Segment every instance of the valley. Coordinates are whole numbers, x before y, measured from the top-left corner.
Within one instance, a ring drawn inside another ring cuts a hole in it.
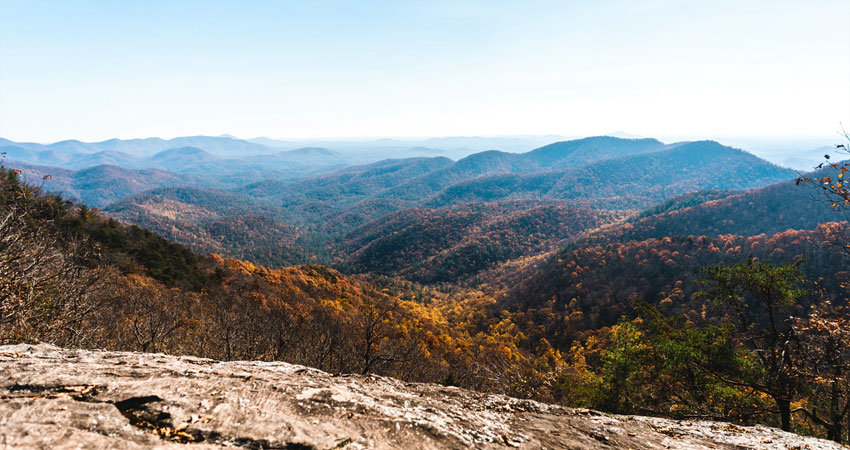
[[[598,137],[553,143],[524,153],[489,151],[475,153],[455,161],[442,156],[389,159],[337,169],[347,161],[340,151],[310,148],[283,151],[304,156],[291,161],[291,170],[284,170],[267,161],[281,154],[252,156],[262,145],[230,138],[195,138],[163,140],[137,140],[91,144],[75,143],[73,149],[83,148],[97,153],[81,153],[60,167],[35,165],[49,158],[36,155],[70,147],[69,143],[53,144],[50,150],[31,150],[28,144],[5,142],[7,167],[22,170],[23,179],[101,210],[121,221],[140,225],[202,253],[215,252],[273,266],[303,263],[358,265],[357,259],[371,250],[351,247],[364,240],[357,236],[384,221],[413,220],[399,215],[411,210],[427,216],[457,217],[457,213],[482,206],[499,210],[489,215],[534,215],[528,212],[533,207],[549,207],[536,212],[561,215],[534,232],[534,249],[494,248],[500,262],[550,251],[582,230],[567,222],[572,207],[579,223],[587,219],[580,217],[597,214],[601,217],[578,227],[598,226],[686,193],[708,189],[749,189],[795,178],[796,172],[776,166],[747,153],[711,142],[664,144],[657,140]],[[151,155],[147,167],[139,155],[127,166],[94,164],[89,157],[112,148],[139,150],[145,143]],[[250,153],[236,163],[212,155],[226,153],[225,146],[232,145],[231,154]],[[489,227],[490,232],[517,232],[497,227],[517,227],[510,219]],[[450,233],[464,233],[465,222],[446,223]],[[167,145],[200,144],[208,148],[184,147],[163,150]],[[245,168],[258,157],[257,170]],[[482,252],[467,246],[462,252]],[[326,172],[309,176],[312,170]],[[480,241],[475,247],[491,245]],[[316,167],[316,158],[325,162]],[[511,243],[512,248],[527,244]]]
[[[23,297],[18,282],[0,284],[0,291],[18,300],[3,307],[2,338],[6,341],[45,341],[62,345],[191,355],[226,360],[287,361],[334,373],[372,373],[406,380],[436,383],[617,413],[706,418],[781,426],[765,388],[755,382],[730,386],[723,377],[744,377],[741,372],[718,374],[715,368],[692,364],[677,351],[699,358],[732,358],[723,364],[743,371],[741,334],[727,326],[733,313],[709,299],[713,268],[732,267],[735,272],[785,270],[792,278],[777,280],[794,299],[788,311],[800,320],[809,320],[803,310],[826,316],[847,306],[847,253],[828,245],[845,237],[842,213],[817,198],[818,191],[794,181],[798,173],[710,140],[668,144],[652,139],[625,139],[605,136],[559,142],[517,153],[492,150],[472,153],[457,160],[442,156],[415,156],[351,163],[340,149],[300,148],[255,156],[261,144],[227,138],[126,141],[112,150],[105,144],[65,143],[77,156],[64,159],[39,147],[5,141],[2,202],[17,240],[0,252],[22,252],[46,269],[34,271],[9,259],[0,268],[32,281]],[[152,155],[107,160],[104,151],[121,151],[148,144]],[[814,408],[825,398],[820,390],[795,394],[799,404]],[[792,423],[796,431],[826,436],[824,430],[799,417]],[[721,352],[710,357],[695,348]],[[827,176],[829,167],[809,176]]]

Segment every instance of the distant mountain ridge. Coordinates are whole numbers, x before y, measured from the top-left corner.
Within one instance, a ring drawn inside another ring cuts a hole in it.
[[[458,158],[490,148],[499,148],[506,151],[521,152],[552,141],[554,137],[540,136],[518,137],[457,137],[414,139],[335,140],[310,139],[297,141],[271,139],[263,137],[248,139],[241,139],[226,134],[218,136],[188,136],[165,139],[155,137],[135,139],[112,139],[96,142],[85,142],[77,140],[65,140],[48,144],[17,142],[0,138],[0,151],[8,151],[9,158],[32,164],[52,165],[67,168],[85,168],[84,164],[96,165],[110,162],[90,157],[86,160],[70,161],[78,156],[106,152],[119,152],[143,160],[159,152],[173,148],[198,147],[222,159],[248,159],[299,150],[293,154],[304,153],[304,148],[328,150],[311,153],[344,159],[344,165],[370,163],[389,158],[402,158],[429,155],[440,155]]]
[[[447,188],[425,203],[429,206],[441,206],[460,202],[531,198],[572,199],[606,207],[623,208],[646,207],[676,195],[702,189],[748,189],[791,179],[797,172],[776,166],[741,150],[723,146],[712,140],[662,146],[660,151],[633,154],[557,171],[526,174],[502,174],[470,179]]]
[[[357,271],[381,271],[429,280],[445,279],[449,273],[435,274],[426,269],[446,264],[449,259],[479,264],[475,270],[458,269],[451,274],[474,273],[498,262],[543,251],[567,235],[558,232],[558,224],[569,225],[567,210],[585,216],[587,208],[638,210],[684,194],[704,190],[742,190],[791,179],[796,173],[773,165],[750,154],[708,140],[667,145],[655,140],[600,137],[551,144],[521,155],[493,150],[473,154],[456,162],[444,157],[425,157],[389,160],[352,166],[300,180],[267,179],[242,185],[230,183],[224,192],[194,188],[190,196],[186,190],[168,189],[136,194],[105,209],[123,221],[142,224],[199,251],[222,251],[226,236],[209,228],[213,222],[249,223],[234,221],[237,216],[261,215],[275,221],[254,225],[266,229],[277,223],[295,228],[285,246],[307,249],[312,256],[304,262],[329,262],[331,258]],[[511,205],[463,233],[476,236],[482,223],[496,224],[491,233],[468,245],[456,240],[442,242],[419,241],[425,232],[408,223],[406,234],[392,237],[388,223],[405,223],[406,218],[416,217],[434,224],[438,241],[467,225],[452,226],[448,218],[475,217],[471,212],[488,204]],[[538,226],[543,232],[524,244],[512,237],[507,241],[492,236],[519,236],[510,221],[497,220],[497,216],[520,217],[529,209],[522,202],[560,205],[536,210],[548,218]],[[380,248],[422,248],[422,260],[432,261],[414,268],[415,252],[405,251],[394,267],[378,270],[375,249]],[[370,242],[357,244],[351,234],[357,228],[376,233]],[[246,256],[235,242],[224,254]],[[276,265],[273,253],[266,252],[261,262]],[[196,155],[208,156],[199,150],[183,150]],[[409,215],[410,208],[420,208],[420,214]],[[288,251],[283,261],[294,262]],[[587,222],[592,228],[604,224]]]
[[[100,158],[120,163],[75,171],[19,164],[33,180],[53,171],[56,177],[42,181],[45,189],[62,192],[104,209],[122,220],[145,226],[199,251],[215,251],[243,258],[249,245],[271,248],[277,240],[292,248],[278,262],[273,251],[263,251],[263,264],[292,263],[295,247],[310,248],[310,263],[316,255],[338,252],[348,233],[361,226],[381,228],[381,220],[389,214],[415,208],[462,212],[465,204],[527,202],[557,203],[563,207],[639,210],[681,195],[703,190],[745,190],[792,179],[797,173],[774,165],[745,152],[710,141],[665,144],[655,139],[628,139],[600,136],[553,143],[520,154],[488,149],[455,161],[442,156],[389,159],[362,165],[348,165],[344,156],[329,148],[303,147],[242,159],[225,159],[202,147],[188,146],[164,149],[141,160],[113,149],[81,154],[77,158]],[[240,234],[239,226],[268,230],[269,239],[231,240],[224,233]],[[514,243],[494,245],[511,250],[506,253],[486,243],[486,253],[520,256],[532,251],[513,252]],[[552,244],[550,238],[541,238],[522,248],[539,249]],[[261,216],[271,220],[236,221],[236,217]],[[566,223],[562,216],[545,211],[554,222]],[[284,236],[271,231],[275,227],[289,229]],[[351,259],[351,267],[371,267]],[[31,148],[13,147],[19,152],[34,152]],[[519,212],[504,210],[506,216]]]
[[[111,139],[104,141],[87,143],[74,140],[68,140],[46,145],[48,149],[92,153],[100,151],[118,151],[133,154],[139,157],[150,156],[155,153],[174,148],[187,147],[197,147],[220,156],[236,156],[232,153],[244,154],[268,152],[270,147],[229,137],[195,136],[187,136],[170,139],[152,138],[121,140],[123,139]]]
[[[284,151],[276,154],[276,156],[340,156],[340,153],[334,151],[326,148],[314,147],[302,147],[296,149]]]
[[[209,161],[215,159],[215,156],[208,152],[198,147],[186,146],[187,147],[172,148],[161,151],[151,156],[148,160],[164,163],[181,163],[203,161]]]
[[[664,144],[656,139],[627,139],[608,136],[595,137],[569,141],[558,142],[544,146],[523,154],[522,159],[527,164],[536,164],[537,171],[542,171],[579,166],[614,158],[618,158],[638,154],[660,151],[664,148]]]
[[[710,310],[699,291],[709,265],[759,261],[776,265],[805,260],[804,274],[824,289],[799,304],[800,310],[846,296],[848,254],[818,242],[827,232],[841,227],[829,205],[811,199],[819,191],[793,181],[797,174],[741,150],[707,140],[667,144],[651,139],[623,139],[606,136],[559,142],[521,153],[487,149],[456,161],[442,156],[390,159],[329,169],[342,156],[325,147],[303,147],[248,159],[231,159],[192,145],[164,149],[142,159],[173,171],[98,165],[77,170],[3,161],[18,170],[0,169],[8,213],[30,210],[19,219],[31,232],[24,245],[6,252],[12,260],[54,233],[45,252],[102,275],[115,278],[97,289],[93,301],[52,312],[58,302],[47,296],[22,323],[21,329],[55,323],[76,333],[78,323],[88,324],[86,338],[105,348],[119,343],[129,349],[199,351],[228,359],[303,359],[307,363],[338,372],[374,373],[486,388],[491,381],[502,391],[567,401],[595,402],[623,386],[595,386],[620,370],[608,370],[608,358],[629,359],[631,350],[618,357],[620,330],[646,331],[636,318],[645,304],[689,327],[716,320],[721,328],[728,317]],[[174,333],[139,340],[141,319],[157,325],[162,314],[178,321]],[[103,207],[97,210],[43,194],[44,190],[62,191]],[[668,389],[667,378],[649,370],[634,392],[658,378],[657,392]],[[50,159],[61,152],[11,145],[16,152]],[[119,160],[130,155],[115,149],[75,155]],[[669,404],[648,411],[675,411],[678,417],[690,417],[674,394]],[[41,387],[14,385],[12,391],[30,390],[23,403],[44,396]],[[651,354],[637,365],[652,366],[667,353]],[[274,165],[277,175],[270,171],[250,175],[257,165]],[[30,289],[36,296],[45,290],[36,278]],[[751,350],[719,344],[723,347],[751,356]],[[21,283],[7,283],[6,292],[17,292]],[[62,285],[46,283],[53,292],[66,292]],[[589,434],[584,442],[611,443]],[[75,309],[97,321],[78,320]],[[691,347],[673,347],[672,358]],[[303,175],[284,178],[289,167]],[[12,222],[11,235],[26,228]],[[311,158],[326,165],[300,165]],[[760,401],[752,411],[765,411]]]
[[[28,164],[12,161],[6,161],[9,167],[21,170],[22,179],[35,185],[40,186],[49,192],[60,193],[69,198],[75,199],[93,207],[104,207],[112,203],[149,190],[167,187],[188,186],[224,186],[214,182],[189,175],[173,173],[156,169],[135,170],[113,165],[99,165],[80,170],[74,170]]]

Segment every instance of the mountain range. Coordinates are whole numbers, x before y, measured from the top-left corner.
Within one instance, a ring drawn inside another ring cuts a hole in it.
[[[0,173],[0,207],[18,223],[0,222],[18,245],[0,264],[14,263],[18,255],[43,257],[60,272],[45,281],[49,286],[0,283],[0,290],[34,286],[30,298],[58,300],[34,302],[12,326],[0,325],[0,333],[110,348],[190,354],[223,359],[287,360],[338,373],[374,373],[410,380],[435,382],[622,413],[647,403],[677,418],[700,412],[706,404],[731,420],[756,420],[769,424],[770,400],[722,383],[720,397],[705,396],[686,406],[665,391],[668,381],[701,392],[706,380],[675,373],[655,378],[657,352],[689,343],[678,337],[650,350],[642,340],[656,327],[669,332],[679,323],[687,330],[723,331],[723,320],[702,295],[708,267],[768,263],[780,267],[800,267],[801,277],[816,283],[800,301],[800,312],[824,305],[845,305],[848,255],[828,243],[831,236],[848,239],[843,218],[812,184],[795,182],[798,173],[714,141],[664,143],[655,139],[602,136],[550,143],[522,152],[484,149],[454,160],[429,147],[416,147],[414,156],[352,162],[339,147],[303,146],[250,154],[269,140],[218,148],[234,138],[172,140],[106,141],[95,146],[68,140],[55,147],[3,142],[6,153]],[[622,391],[623,370],[642,375],[641,384],[654,386],[647,399],[631,400],[643,387]],[[149,144],[163,147],[144,155],[123,150]],[[76,301],[68,297],[83,286],[94,287]],[[841,166],[810,175],[838,177]],[[722,335],[684,335],[717,341]],[[736,404],[732,410],[722,409],[729,395]],[[815,392],[801,401],[823,401]],[[84,165],[107,157],[111,164]]]
[[[253,254],[262,264],[339,263],[353,270],[371,271],[375,266],[365,262],[373,250],[357,247],[355,234],[365,229],[381,230],[414,208],[426,217],[433,215],[448,232],[471,239],[465,225],[447,220],[493,202],[498,213],[481,223],[473,221],[476,231],[483,223],[509,235],[518,233],[508,216],[532,215],[531,208],[551,219],[531,242],[504,249],[501,244],[477,242],[475,253],[486,247],[489,256],[465,257],[481,259],[479,269],[461,271],[469,275],[504,260],[528,256],[578,234],[566,221],[571,211],[593,228],[622,216],[607,211],[638,211],[687,193],[709,189],[745,190],[792,179],[797,172],[776,166],[743,151],[707,141],[666,144],[654,139],[630,139],[602,136],[553,143],[520,154],[488,149],[454,161],[441,155],[391,159],[356,165],[346,164],[341,152],[320,147],[304,147],[231,159],[225,156],[259,151],[263,143],[240,143],[227,151],[230,137],[130,140],[112,140],[93,144],[65,141],[47,146],[4,142],[9,166],[21,169],[26,179],[37,180],[44,188],[101,208],[119,220],[144,226],[200,252],[216,252],[245,258]],[[58,167],[16,162],[14,158],[34,155],[37,161],[56,161],[59,151],[75,151],[78,156]],[[456,239],[437,244],[433,251],[448,252],[461,242]],[[123,149],[139,152],[142,147],[159,150],[145,157],[122,153]],[[82,169],[68,169],[106,158],[111,162]],[[236,238],[238,228],[251,229],[246,237]],[[414,245],[396,236],[394,246]],[[402,267],[399,273],[418,272],[410,267]],[[207,147],[187,146],[164,148],[185,143]],[[386,240],[375,238],[371,249]],[[416,279],[436,279],[429,274]]]

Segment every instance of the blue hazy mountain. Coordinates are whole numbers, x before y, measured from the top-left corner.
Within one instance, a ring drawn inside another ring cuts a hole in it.
[[[780,167],[741,150],[725,146],[713,141],[701,141],[660,146],[660,151],[640,153],[595,162],[578,167],[534,173],[505,173],[476,178],[453,184],[429,199],[426,204],[430,206],[443,206],[457,203],[536,198],[570,200],[608,208],[643,208],[681,194],[703,189],[749,189],[788,180],[797,175],[793,170]]]
[[[205,188],[222,187],[227,185],[213,180],[154,169],[135,170],[113,165],[99,165],[79,170],[64,169],[56,167],[33,165],[12,161],[8,161],[8,166],[21,171],[21,177],[29,183],[40,187],[49,192],[59,193],[70,199],[75,199],[93,207],[102,207],[130,196],[158,188],[182,186],[201,186]]]

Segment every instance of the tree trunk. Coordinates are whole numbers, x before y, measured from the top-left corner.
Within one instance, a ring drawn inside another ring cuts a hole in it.
[[[786,399],[777,399],[776,402],[780,413],[781,423],[781,429],[785,431],[790,431],[790,419],[791,415],[790,408],[790,400]]]
[[[227,327],[225,331],[225,360],[231,360],[232,355],[231,348],[231,341],[230,336],[231,332],[230,327]]]
[[[841,420],[837,420],[834,424],[830,432],[833,435],[828,438],[836,442],[841,443],[843,439],[843,433]]]

